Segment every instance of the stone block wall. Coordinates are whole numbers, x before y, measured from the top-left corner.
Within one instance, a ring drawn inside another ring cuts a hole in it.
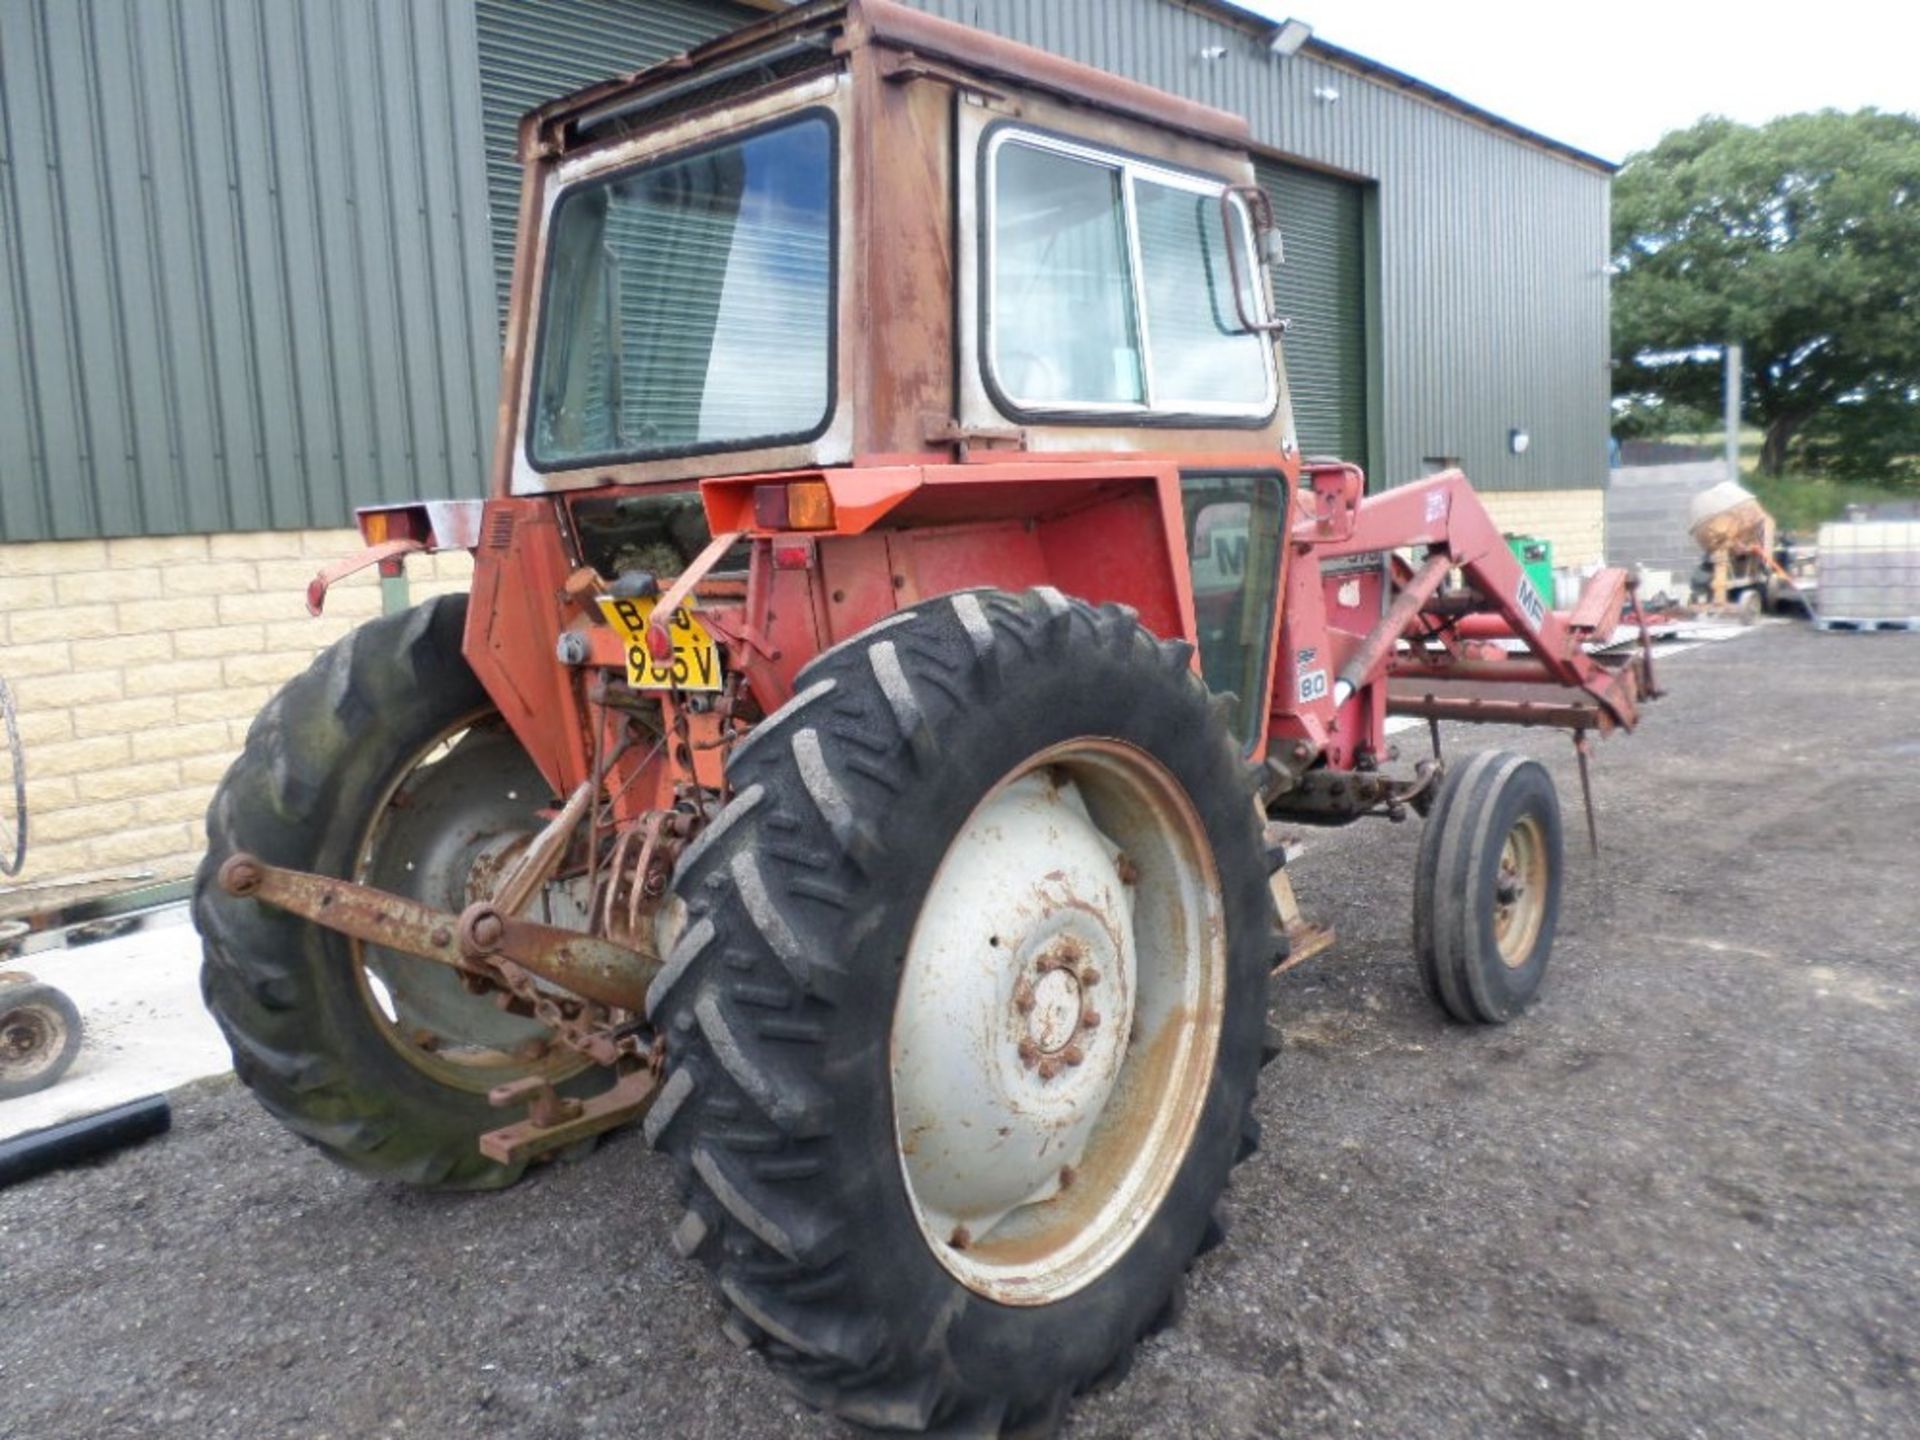
[[[381,609],[383,592],[372,569],[333,588],[323,618],[306,615],[305,588],[320,566],[362,545],[354,530],[320,530],[0,545],[0,675],[13,690],[25,752],[29,819],[28,865],[13,886],[68,880],[105,871],[128,886],[183,877],[195,866],[204,843],[203,817],[214,788],[239,749],[251,719],[277,689],[309,664],[317,652]],[[467,587],[471,557],[458,554],[411,558],[407,565],[412,599]],[[0,799],[0,813],[11,819],[11,797]]]

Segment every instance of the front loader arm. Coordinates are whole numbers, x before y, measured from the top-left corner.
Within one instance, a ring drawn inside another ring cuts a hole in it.
[[[1390,713],[1456,720],[1563,726],[1575,730],[1633,728],[1639,698],[1654,693],[1648,663],[1607,663],[1586,648],[1612,634],[1632,601],[1630,577],[1615,568],[1596,572],[1572,611],[1555,611],[1533,586],[1466,476],[1455,469],[1370,497],[1355,466],[1311,466],[1308,495],[1291,532],[1295,564],[1287,585],[1270,754],[1291,775],[1322,760],[1335,769],[1368,768],[1384,753],[1385,719]],[[1411,564],[1396,553],[1424,549],[1425,559]]]

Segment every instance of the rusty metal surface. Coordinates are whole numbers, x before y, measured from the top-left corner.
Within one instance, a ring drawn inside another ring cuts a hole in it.
[[[218,884],[230,895],[272,905],[365,942],[462,969],[471,969],[459,945],[457,917],[418,902],[369,887],[268,864],[245,852],[232,855],[219,867]]]
[[[543,1079],[502,1086],[490,1093],[489,1100],[499,1109],[522,1103],[529,1105],[528,1118],[482,1134],[478,1143],[482,1153],[503,1164],[513,1164],[532,1156],[551,1152],[643,1117],[657,1096],[658,1076],[652,1068],[636,1068],[620,1076],[605,1093],[582,1099],[559,1097]]]
[[[347,576],[371,566],[429,550],[429,544],[420,540],[403,538],[381,542],[326,564],[308,585],[306,593],[306,606],[310,615],[322,615],[326,596],[331,586]]]
[[[636,1014],[644,1009],[646,989],[659,968],[658,958],[651,953],[596,936],[502,914],[489,905],[471,906],[459,919],[459,937],[464,953],[475,959],[503,958],[576,995]]]
[[[556,815],[519,854],[512,869],[502,876],[492,891],[492,903],[503,915],[516,916],[549,879],[572,843],[575,831],[586,817],[594,797],[595,787],[592,781],[583,781]]]
[[[221,888],[233,896],[258,900],[367,943],[450,966],[500,983],[502,960],[574,995],[632,1013],[643,1010],[645,991],[660,963],[654,954],[589,935],[506,915],[485,903],[474,904],[458,917],[410,899],[362,885],[271,865],[241,852],[224,861],[217,876]]]

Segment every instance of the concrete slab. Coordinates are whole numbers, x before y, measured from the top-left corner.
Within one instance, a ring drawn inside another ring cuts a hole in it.
[[[183,904],[143,931],[85,947],[45,952],[9,964],[65,991],[80,1011],[85,1029],[82,1049],[73,1067],[59,1083],[37,1094],[0,1102],[0,1139],[48,1126],[231,1069],[230,1051],[199,997],[200,942]]]

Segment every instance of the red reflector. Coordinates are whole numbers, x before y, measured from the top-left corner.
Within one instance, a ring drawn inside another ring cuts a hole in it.
[[[783,530],[788,528],[788,513],[787,486],[783,484],[767,484],[756,486],[753,491],[754,522],[757,528],[764,530]]]
[[[805,570],[812,568],[814,555],[813,541],[804,539],[776,539],[772,545],[772,565],[777,570]]]
[[[671,636],[663,619],[656,619],[650,623],[647,633],[648,650],[655,661],[665,663],[673,658],[673,648]]]

